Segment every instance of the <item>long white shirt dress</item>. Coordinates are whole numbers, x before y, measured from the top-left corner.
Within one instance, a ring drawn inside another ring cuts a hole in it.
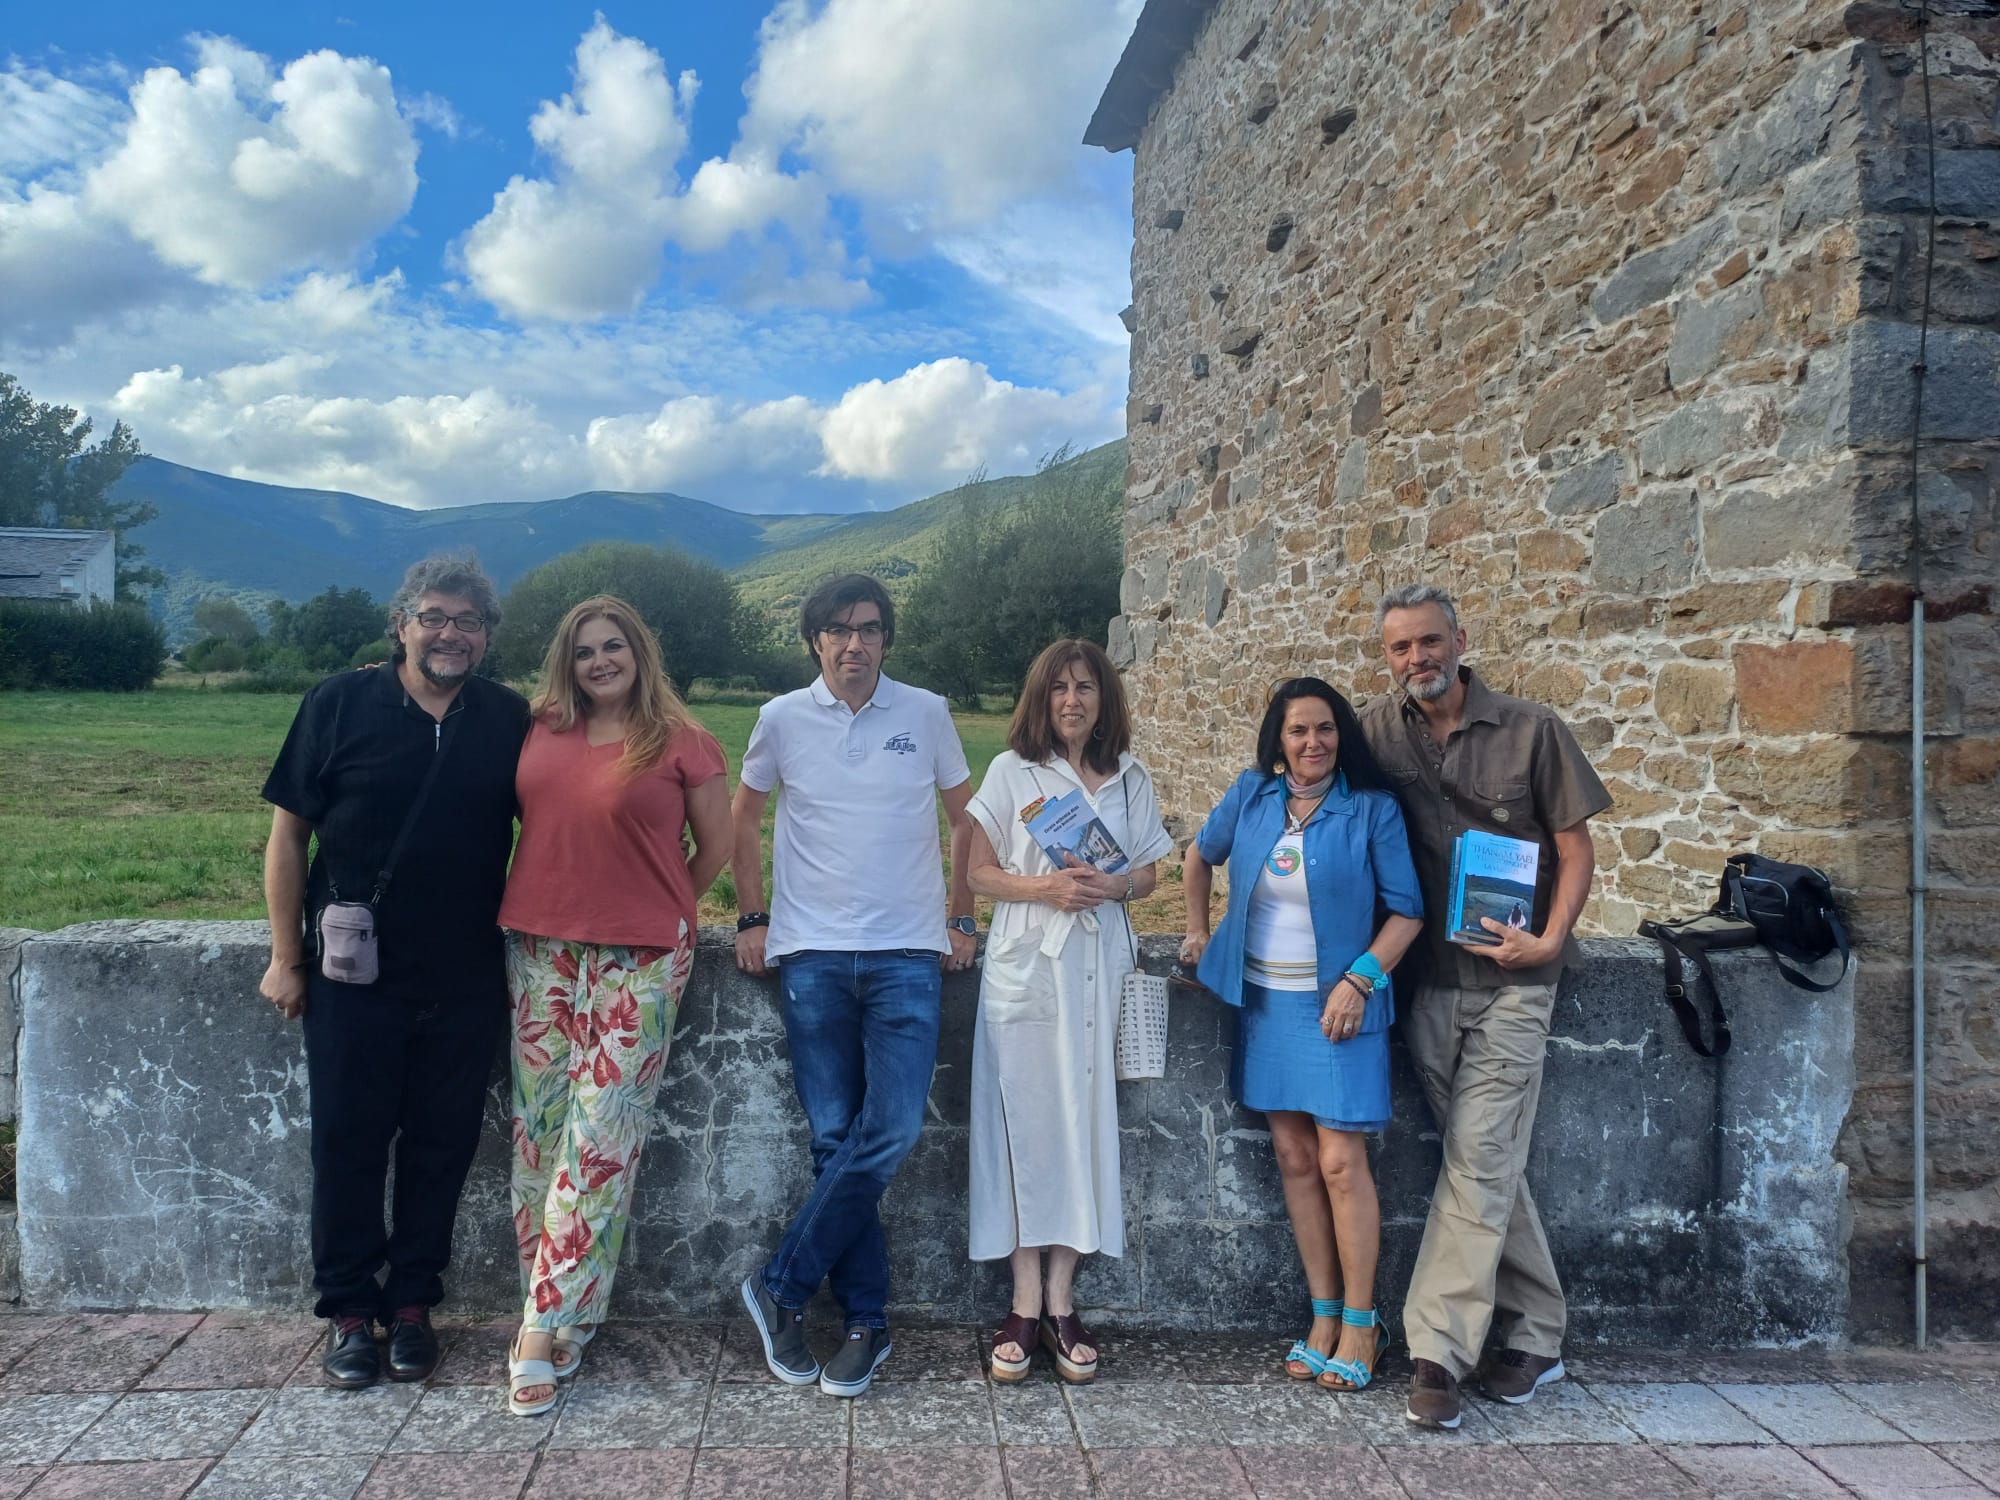
[[[973,1048],[970,1121],[970,1257],[979,1260],[1006,1258],[1018,1247],[1057,1245],[1118,1256],[1124,1247],[1114,1055],[1120,984],[1134,966],[1135,944],[1125,907],[1107,902],[1090,922],[1041,902],[996,902],[983,963]],[[970,806],[1007,874],[1043,877],[1056,868],[1027,831],[1020,813],[1039,799],[1083,789],[1071,767],[1061,759],[1034,766],[1007,750],[995,758]],[[1130,753],[1121,756],[1118,773],[1085,796],[1137,870],[1171,851],[1149,772]]]

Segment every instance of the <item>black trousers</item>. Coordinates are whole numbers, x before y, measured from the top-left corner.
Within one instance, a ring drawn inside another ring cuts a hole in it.
[[[311,974],[304,1025],[311,1113],[312,1204],[311,1239],[317,1317],[383,1317],[403,1306],[440,1302],[459,1198],[480,1138],[486,1096],[507,1014],[504,979],[496,970],[490,982],[421,995],[339,984]],[[383,1212],[392,1146],[395,1169],[391,1222],[385,1226]]]

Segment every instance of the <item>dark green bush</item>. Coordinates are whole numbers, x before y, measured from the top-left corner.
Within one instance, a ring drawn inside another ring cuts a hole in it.
[[[166,654],[164,634],[139,605],[98,602],[85,609],[50,602],[0,601],[0,688],[19,689],[39,687],[134,692],[150,687]]]
[[[245,646],[233,639],[211,636],[192,645],[184,652],[184,662],[189,670],[197,673],[241,671],[247,663]]]

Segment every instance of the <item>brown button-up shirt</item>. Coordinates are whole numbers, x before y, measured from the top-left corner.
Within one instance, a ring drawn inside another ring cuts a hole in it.
[[[1556,864],[1553,835],[1611,806],[1611,797],[1561,719],[1547,707],[1492,691],[1466,666],[1459,667],[1467,694],[1460,725],[1441,746],[1434,742],[1422,712],[1401,690],[1378,695],[1358,713],[1367,742],[1400,797],[1426,911],[1424,929],[1412,950],[1422,981],[1475,989],[1554,983],[1576,955],[1573,937],[1558,960],[1538,968],[1503,970],[1477,950],[1448,942],[1449,886],[1454,839],[1468,828],[1538,843],[1540,847],[1531,930],[1541,932],[1549,916]]]

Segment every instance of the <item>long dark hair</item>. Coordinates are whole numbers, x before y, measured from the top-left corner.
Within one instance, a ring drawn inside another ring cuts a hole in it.
[[[1084,764],[1100,772],[1116,771],[1120,755],[1130,747],[1130,722],[1119,674],[1102,648],[1087,640],[1068,638],[1056,640],[1038,655],[1028,672],[1008,729],[1008,746],[1028,764],[1039,764],[1064,753],[1065,747],[1054,726],[1050,702],[1055,681],[1071,664],[1081,664],[1098,685],[1099,709],[1095,732],[1083,751]]]
[[[1335,762],[1336,773],[1344,775],[1349,791],[1391,789],[1367,744],[1357,716],[1348,700],[1328,683],[1316,677],[1304,676],[1286,680],[1275,689],[1260,726],[1257,744],[1257,766],[1268,774],[1279,775],[1284,769],[1283,725],[1289,704],[1300,699],[1318,699],[1330,705],[1339,739]]]

